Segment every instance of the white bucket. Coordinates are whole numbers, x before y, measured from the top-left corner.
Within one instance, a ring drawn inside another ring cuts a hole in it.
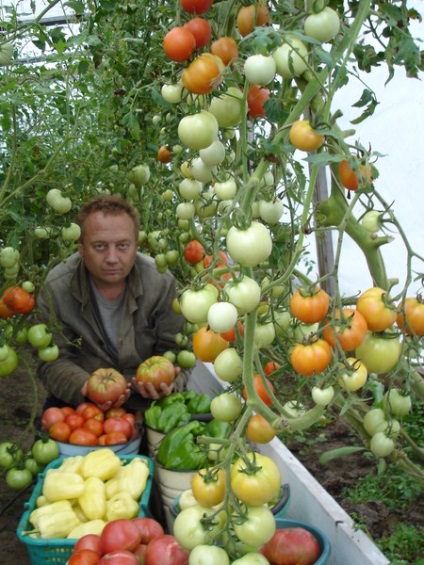
[[[173,533],[173,526],[174,518],[171,512],[171,508],[176,498],[180,496],[183,491],[190,489],[193,476],[197,473],[197,470],[174,470],[166,469],[155,461],[155,469],[160,491],[169,533]]]
[[[156,430],[146,425],[145,428],[147,437],[148,453],[150,458],[154,459],[158,450],[160,444],[165,435],[164,433]]]

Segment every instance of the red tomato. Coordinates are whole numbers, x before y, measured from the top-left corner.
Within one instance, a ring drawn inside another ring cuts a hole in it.
[[[107,523],[100,536],[100,544],[103,555],[116,550],[121,550],[134,551],[140,543],[141,535],[137,526],[132,520],[126,519],[118,519]]]
[[[224,339],[225,340],[232,343],[236,341],[237,337],[237,334],[236,329],[237,327],[238,334],[241,338],[244,334],[244,326],[242,322],[238,321],[235,327],[230,330],[227,331],[220,334]]]
[[[82,415],[74,413],[72,414],[68,414],[65,418],[65,422],[70,426],[71,430],[73,430],[82,427],[84,423],[84,419]]]
[[[264,103],[268,100],[270,95],[270,91],[257,85],[250,85],[248,88],[247,100],[248,110],[248,117],[254,119],[259,116],[265,116]]]
[[[147,545],[145,544],[141,544],[134,550],[134,554],[138,561],[139,565],[144,565],[145,563],[145,556],[147,549]]]
[[[70,444],[90,446],[94,446],[98,444],[98,440],[96,436],[90,431],[84,428],[79,428],[72,431],[70,435],[68,440]]]
[[[104,432],[104,427],[103,422],[95,418],[90,418],[86,420],[83,419],[83,425],[79,427],[82,427],[88,430],[93,433],[96,437],[100,437]]]
[[[221,250],[220,249],[219,254],[220,259],[218,259],[214,265],[217,268],[221,268],[225,267],[229,264],[229,260],[225,252]],[[205,255],[204,259],[203,260],[203,266],[205,269],[207,268],[213,263],[215,259],[213,255]]]
[[[258,26],[262,26],[269,23],[269,11],[267,7],[259,4],[253,5],[241,7],[239,11],[237,17],[237,26],[239,30],[241,36],[244,37],[252,31],[254,27]]]
[[[123,418],[109,418],[105,420],[103,425],[104,431],[107,434],[114,432],[121,432],[125,435],[128,441],[132,437],[133,433],[133,427],[129,421]]]
[[[189,30],[193,35],[195,39],[196,44],[196,48],[200,49],[200,48],[204,47],[209,43],[211,36],[211,27],[208,21],[204,19],[199,17],[195,17],[190,20],[184,24],[183,28]]]
[[[159,522],[152,518],[146,517],[137,517],[132,520],[139,530],[141,537],[140,544],[147,544],[153,539],[161,535],[164,535],[164,530],[162,526]]]
[[[123,432],[119,431],[114,431],[106,434],[101,435],[98,439],[98,444],[103,446],[112,445],[124,444],[128,441],[127,437]]]
[[[221,37],[212,43],[210,48],[210,52],[214,55],[219,57],[226,66],[233,60],[238,57],[238,47],[237,43],[233,38],[229,37]]]
[[[182,27],[174,27],[164,36],[163,46],[165,54],[172,60],[178,62],[182,62],[190,58],[196,46],[196,41],[194,36],[189,30]]]
[[[104,413],[98,406],[94,405],[89,405],[82,411],[82,415],[85,420],[92,418],[94,418],[102,422],[103,422],[105,418]]]
[[[200,242],[196,240],[192,240],[185,246],[184,251],[184,256],[187,261],[192,264],[196,264],[204,258],[206,254],[203,246]]]
[[[100,536],[96,534],[86,534],[77,540],[74,547],[74,552],[79,550],[86,549],[90,549],[97,552],[100,556],[101,554]]]
[[[399,303],[398,307],[400,311],[397,317],[397,323],[400,328],[404,328],[406,325],[406,333],[410,336],[413,332],[418,336],[424,335],[424,305],[421,300],[414,297],[407,297],[403,303]],[[400,309],[404,307],[404,312]],[[406,324],[405,321],[405,316],[406,318]]]
[[[35,304],[35,300],[33,295],[29,293],[19,286],[13,286],[7,288],[4,292],[2,298],[6,306],[14,313],[27,314],[33,309]]]
[[[0,319],[7,319],[15,315],[16,314],[5,305],[3,298],[0,298]]]
[[[49,430],[52,425],[57,422],[64,422],[65,416],[61,409],[56,407],[49,407],[43,412],[41,422],[43,429]]]
[[[127,386],[127,382],[124,376],[116,370],[112,368],[101,368],[94,371],[87,382],[87,395],[89,399],[98,405],[104,404],[106,402],[116,402],[121,395],[125,393]]]
[[[65,406],[60,408],[61,412],[63,413],[65,417],[71,414],[75,414],[76,412],[74,408],[70,406]]]
[[[213,0],[180,0],[181,5],[184,10],[192,14],[201,14],[209,10],[213,4]]]
[[[82,414],[85,409],[85,408],[94,406],[97,408],[95,404],[91,402],[88,401],[80,403],[75,409],[75,412],[78,414]]]
[[[91,549],[85,549],[75,550],[75,547],[74,550],[70,557],[68,561],[68,565],[97,565],[100,559],[100,554],[95,551]]]
[[[200,361],[207,362],[213,362],[221,352],[229,347],[229,343],[221,335],[206,327],[202,327],[194,334],[192,342],[192,348],[195,355]]]
[[[182,547],[173,535],[166,534],[155,538],[148,544],[145,556],[145,565],[188,565],[189,561],[189,551]]]
[[[134,432],[135,426],[135,415],[132,413],[126,413],[121,417],[126,420],[131,424],[133,430]]]
[[[139,562],[135,555],[131,552],[126,550],[116,550],[106,554],[98,560],[98,565],[139,565]]]
[[[321,554],[321,549],[318,541],[312,533],[305,529],[300,527],[291,527],[293,528],[277,529],[270,541],[265,544],[260,551],[273,565],[283,565],[295,563],[299,565],[311,565],[316,562]]]
[[[280,364],[276,362],[272,361],[268,361],[264,366],[264,372],[266,376],[269,376],[270,375],[278,369],[280,368]]]
[[[266,405],[272,405],[272,400],[267,391],[263,380],[261,374],[254,374],[254,385],[257,393],[261,399]],[[274,392],[274,387],[269,379],[265,378],[266,383],[271,392]],[[246,387],[243,390],[243,396],[246,401],[248,397]]]
[[[140,381],[144,384],[148,383],[152,383],[156,390],[161,391],[161,384],[164,383],[169,386],[175,380],[175,368],[171,361],[162,356],[157,355],[149,358],[138,366],[136,374],[136,381]]]
[[[124,407],[113,407],[111,408],[105,412],[105,419],[111,418],[114,417],[122,417],[127,413]]]
[[[72,431],[71,427],[65,421],[59,421],[52,424],[49,429],[49,436],[53,439],[57,441],[64,442],[68,442],[70,435]]]

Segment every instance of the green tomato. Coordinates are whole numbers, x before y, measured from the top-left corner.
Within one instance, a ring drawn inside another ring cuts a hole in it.
[[[17,330],[16,331],[12,324],[7,324],[4,329],[5,334],[10,340],[14,340],[17,343],[21,345],[27,342],[28,328],[25,326]]]
[[[14,248],[9,246],[3,248],[0,254],[0,266],[4,268],[9,268],[14,266],[18,262],[20,255],[19,251],[14,249]]]
[[[276,333],[274,325],[271,321],[263,324],[257,322],[254,331],[254,341],[255,345],[259,348],[265,348],[271,345],[274,340],[276,336]]]
[[[254,220],[247,229],[240,229],[235,226],[230,228],[226,237],[226,243],[228,252],[234,261],[245,267],[254,267],[267,260],[271,253],[273,243],[269,229],[263,224]]]
[[[184,369],[188,369],[193,368],[196,364],[196,357],[193,352],[186,350],[182,350],[177,354],[177,358],[176,361],[177,365]]]
[[[237,419],[241,412],[243,406],[239,397],[235,393],[225,392],[213,398],[211,402],[211,412],[214,418],[222,422],[232,422]]]
[[[382,335],[373,333],[368,331],[363,341],[356,349],[356,357],[364,363],[370,373],[376,373],[380,374],[390,372],[395,366],[399,360],[402,346],[397,337],[386,334]]]
[[[56,441],[50,438],[46,439],[47,440],[41,439],[37,440],[32,447],[31,452],[33,458],[41,465],[46,465],[58,457],[59,457],[59,447]]]
[[[181,102],[182,96],[183,87],[182,83],[178,83],[174,84],[164,84],[161,89],[161,95],[168,103],[173,104],[177,104]]]
[[[365,213],[361,221],[362,225],[368,232],[373,233],[377,232],[382,228],[381,219],[381,214],[376,211],[372,210],[366,213]]]
[[[6,476],[6,482],[9,487],[14,490],[21,490],[26,487],[30,485],[33,479],[33,476],[29,470],[25,468],[19,469],[21,468],[13,467],[7,471]]]
[[[129,181],[134,184],[137,188],[141,188],[143,186],[149,181],[150,177],[150,170],[148,165],[141,164],[134,167],[128,172],[126,176]]]
[[[379,431],[372,436],[370,443],[370,448],[372,452],[375,456],[379,458],[383,458],[388,456],[394,451],[395,447],[395,443],[393,439],[387,436],[385,432]]]
[[[292,37],[288,37],[285,43],[274,51],[273,55],[276,65],[276,72],[284,78],[291,78],[299,76],[307,69],[308,50],[305,44],[297,38]]]
[[[72,207],[72,202],[70,198],[64,197],[59,189],[52,189],[47,193],[46,200],[49,206],[59,214],[64,214],[70,211]]]
[[[259,200],[259,216],[265,223],[269,225],[273,225],[278,223],[284,211],[284,205],[283,200],[275,199],[271,201],[263,200]]]
[[[221,141],[215,140],[210,146],[206,148],[199,151],[199,155],[203,162],[209,167],[213,167],[217,166],[222,163],[225,158],[225,147]]]
[[[269,541],[275,533],[276,528],[276,524],[274,516],[269,508],[265,506],[246,506],[247,513],[246,520],[241,522],[237,519],[234,524],[234,530],[237,537],[241,542],[256,547],[260,547]]]
[[[219,514],[211,518],[210,525],[206,527],[205,520],[215,512],[214,508],[207,508],[196,504],[182,510],[177,516],[174,523],[174,529],[173,534],[182,547],[188,550],[192,550],[197,546],[210,543],[214,543],[214,536],[216,536],[222,527],[224,519],[224,514]]]
[[[237,309],[239,314],[241,315],[252,312],[259,304],[261,296],[261,289],[258,283],[252,278],[244,276],[242,278],[236,281],[230,281],[224,285],[224,291],[228,297],[228,301],[234,305]]]
[[[222,182],[216,182],[213,189],[218,199],[222,201],[228,200],[232,200],[235,196],[237,192],[237,184],[234,178],[232,176],[226,180]]]
[[[206,323],[209,309],[212,305],[217,302],[219,293],[218,289],[213,284],[207,284],[198,290],[190,289],[185,290],[181,296],[180,303],[181,311],[184,317],[191,323]]]
[[[219,127],[224,128],[237,126],[241,122],[243,93],[238,87],[229,87],[227,91],[217,96],[213,97],[208,111],[213,114],[217,120]],[[224,151],[224,157],[225,155],[225,149]]]
[[[338,33],[340,29],[340,20],[336,11],[328,6],[318,13],[312,14],[305,19],[304,26],[304,30],[306,35],[324,43],[333,39]]]
[[[38,355],[39,359],[45,362],[51,362],[57,359],[59,355],[59,349],[57,345],[55,344],[51,344],[44,348],[40,348],[38,351]]]
[[[208,545],[202,544],[195,547],[190,553],[189,558],[188,565],[230,565],[230,561],[229,557],[227,553],[223,548],[213,545]]]
[[[212,113],[202,110],[201,112],[194,114],[184,116],[180,121],[178,127],[178,135],[182,143],[187,147],[194,150],[199,150],[210,146],[215,139],[217,139],[219,127],[218,122],[214,115]]]
[[[17,464],[22,458],[23,454],[22,450],[19,445],[9,441],[0,443],[0,467],[6,469]]]
[[[52,339],[52,334],[48,329],[46,324],[40,323],[41,324],[36,324],[30,327],[28,331],[28,340],[31,345],[36,348],[43,349],[47,347],[51,343]]]
[[[34,292],[35,288],[35,286],[33,282],[28,280],[26,281],[24,281],[21,286],[26,292],[30,293]]]
[[[17,368],[19,360],[18,356],[14,350],[7,345],[2,346],[7,349],[7,354],[6,358],[0,361],[0,377],[3,377],[9,375]]]
[[[387,429],[388,425],[385,414],[384,410],[380,408],[373,408],[366,413],[363,419],[363,424],[366,431],[371,436],[378,432],[383,432]]]
[[[243,368],[243,363],[242,359],[234,347],[230,347],[219,353],[214,362],[214,370],[217,376],[223,381],[231,383],[237,381],[241,377]]]
[[[178,204],[176,210],[176,214],[179,220],[189,220],[194,218],[196,211],[194,203],[190,202],[183,202]]]
[[[68,226],[61,229],[61,235],[63,240],[66,241],[72,242],[76,241],[80,238],[81,232],[80,226],[75,223],[71,222],[72,223]]]
[[[199,197],[202,191],[202,184],[198,181],[192,178],[184,178],[179,184],[179,192],[182,198],[189,200],[194,200]]]
[[[260,54],[249,55],[244,64],[244,73],[247,80],[252,84],[264,86],[270,83],[274,78],[276,71],[276,61],[274,57]]]
[[[385,406],[389,408],[390,412],[395,416],[399,417],[403,417],[409,414],[412,408],[412,401],[409,395],[403,396],[397,388],[393,388],[386,392],[383,398],[383,402]]]
[[[33,457],[26,457],[24,461],[24,467],[30,471],[32,476],[34,477],[36,476],[43,471],[45,467],[44,465],[40,465]]]
[[[327,406],[333,400],[335,392],[333,387],[331,385],[323,389],[317,387],[313,387],[311,393],[313,399],[315,403],[320,406]]]
[[[48,239],[50,238],[51,230],[49,227],[45,227],[39,226],[34,229],[34,234],[37,239],[41,239],[43,240]]]
[[[239,558],[234,561],[232,561],[232,565],[269,565],[268,559],[261,554],[255,552],[251,552]]]

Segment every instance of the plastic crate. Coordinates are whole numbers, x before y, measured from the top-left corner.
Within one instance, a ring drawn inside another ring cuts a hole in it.
[[[36,500],[42,493],[43,484],[46,472],[50,469],[59,468],[65,458],[60,457],[49,464],[40,475],[29,500],[24,506],[24,511],[17,528],[17,536],[26,546],[30,559],[31,565],[48,565],[53,564],[62,565],[66,563],[71,555],[76,541],[75,539],[60,538],[50,539],[33,538],[24,533],[33,529],[29,519],[30,514],[36,507]],[[139,510],[138,517],[144,517],[150,515],[148,508],[154,472],[154,464],[152,459],[148,457],[140,455],[118,455],[119,458],[127,463],[136,458],[140,458],[147,461],[149,468],[149,475],[146,486],[139,502]]]

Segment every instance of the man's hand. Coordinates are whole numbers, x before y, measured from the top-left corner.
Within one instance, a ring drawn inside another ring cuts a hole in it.
[[[104,412],[108,411],[111,408],[116,408],[122,406],[129,398],[131,394],[131,383],[128,383],[125,392],[121,395],[118,398],[115,402],[108,401],[102,404],[95,404]],[[87,397],[87,381],[81,390],[81,394],[85,397]]]

